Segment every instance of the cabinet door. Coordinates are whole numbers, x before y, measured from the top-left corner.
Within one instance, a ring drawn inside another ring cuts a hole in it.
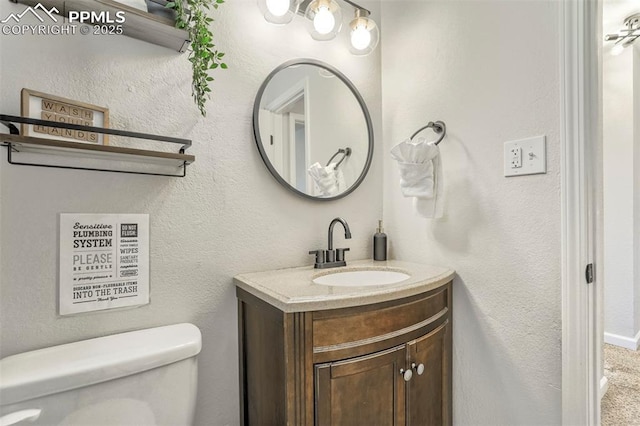
[[[408,343],[408,368],[415,364],[413,377],[407,384],[407,425],[416,426],[438,426],[451,424],[451,325],[448,321],[430,333],[414,341]]]
[[[399,426],[405,424],[405,383],[399,371],[406,366],[406,346],[401,346],[362,357],[332,363],[315,365],[316,399],[316,426],[330,425],[335,426]]]

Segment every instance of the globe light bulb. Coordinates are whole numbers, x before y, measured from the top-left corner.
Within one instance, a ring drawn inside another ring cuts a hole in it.
[[[320,6],[313,20],[313,25],[315,29],[318,33],[323,35],[330,33],[333,29],[335,25],[335,18],[327,6]]]
[[[266,0],[266,5],[269,12],[273,15],[277,17],[281,17],[287,13],[290,7],[290,0]]]
[[[374,51],[378,44],[380,33],[379,29],[374,20],[369,18],[370,12],[365,9],[355,9],[355,16],[349,24],[350,30],[350,45],[349,50],[353,55],[364,56]]]
[[[370,46],[371,40],[371,33],[367,30],[365,25],[357,25],[351,33],[351,43],[353,47],[358,50],[363,50]]]

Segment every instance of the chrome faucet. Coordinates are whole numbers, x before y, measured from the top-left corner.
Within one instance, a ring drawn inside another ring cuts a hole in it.
[[[343,219],[338,217],[333,219],[330,224],[328,230],[328,250],[319,250],[309,251],[309,254],[315,254],[316,259],[314,267],[320,269],[344,266],[346,267],[345,252],[351,250],[348,248],[341,248],[333,249],[333,231],[336,223],[340,223],[343,227],[345,231],[345,239],[351,239],[351,232],[348,223]]]

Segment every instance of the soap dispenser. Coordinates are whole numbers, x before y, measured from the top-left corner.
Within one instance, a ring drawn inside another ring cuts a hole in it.
[[[373,237],[373,259],[376,261],[383,261],[387,260],[387,236],[383,231],[382,220],[379,220],[379,225],[377,231]]]

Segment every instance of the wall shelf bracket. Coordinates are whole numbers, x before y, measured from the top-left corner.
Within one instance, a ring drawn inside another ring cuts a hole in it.
[[[0,123],[7,127],[11,133],[0,135],[0,143],[7,148],[7,160],[9,164],[17,165],[124,173],[160,176],[185,177],[187,166],[195,161],[195,156],[184,153],[192,144],[191,140],[121,130],[71,124],[0,114]],[[180,145],[179,153],[126,147],[79,142],[59,139],[21,135],[15,123],[26,125],[35,125],[72,130],[90,132],[106,135],[112,135],[145,140],[155,143],[171,143]]]

